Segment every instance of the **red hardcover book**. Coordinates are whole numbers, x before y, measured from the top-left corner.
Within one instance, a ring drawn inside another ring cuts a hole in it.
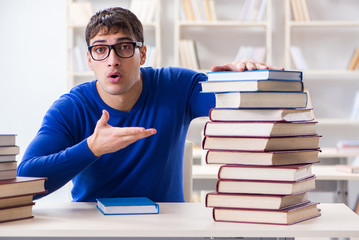
[[[252,108],[242,108],[238,109],[228,108],[212,108],[209,113],[209,119],[212,121],[283,121],[287,122],[298,121],[310,121],[314,120],[313,109],[311,108],[286,109],[284,108],[274,109]]]
[[[231,81],[204,81],[200,82],[202,88],[202,92],[213,92],[215,93],[220,92],[243,91],[250,91],[281,92],[285,91],[286,92],[299,92],[303,91],[303,81],[281,80],[237,80],[233,80]]]
[[[218,108],[294,108],[307,108],[307,102],[308,98],[306,92],[260,92],[237,92],[215,93],[216,104],[215,107]]]
[[[282,136],[305,135],[315,135],[317,122],[310,122],[306,121],[298,122],[277,122],[249,121],[238,121],[236,122],[206,122],[204,129],[204,135],[207,136],[268,136]]]
[[[234,208],[267,209],[283,209],[301,204],[308,202],[308,196],[307,192],[297,194],[289,195],[277,195],[255,194],[247,194],[225,193],[211,192],[206,195],[205,203],[207,207],[217,207]]]
[[[32,218],[32,208],[34,204],[35,203],[32,203],[24,205],[2,208],[0,210],[0,223],[3,222],[13,221],[18,220]]]
[[[43,177],[16,177],[15,179],[3,180],[0,181],[0,198],[2,197],[19,196],[17,195],[35,194],[42,193],[46,192],[44,184],[47,178]]]
[[[355,174],[359,173],[359,166],[351,165],[342,165],[338,164],[340,165],[336,165],[336,170],[340,172],[353,173],[357,173]]]
[[[258,194],[266,194],[281,195],[296,194],[313,190],[315,189],[315,176],[314,176],[296,181],[273,181],[257,180],[219,179],[217,180],[216,191],[222,193],[235,193]]]
[[[208,150],[229,150],[252,151],[271,151],[288,150],[311,149],[319,149],[319,138],[322,136],[316,135],[309,135],[301,136],[297,136],[263,137],[227,137],[219,137],[205,136],[203,140],[202,145],[203,149]]]
[[[0,198],[0,209],[5,208],[17,206],[23,205],[27,205],[32,203],[34,194],[28,194],[26,195],[21,195],[8,197],[4,197]]]
[[[220,208],[213,208],[213,217],[215,221],[224,222],[230,222],[253,223],[268,224],[289,225],[304,221],[310,219],[320,216],[320,212],[317,206],[318,203],[309,202],[301,205],[299,205],[289,208],[278,210],[249,209]]]
[[[207,164],[235,164],[252,165],[275,166],[297,164],[311,163],[315,163],[319,162],[318,157],[320,150],[306,150],[284,151],[271,151],[265,152],[245,151],[223,150],[210,150],[206,152],[205,160]]]
[[[312,164],[300,164],[302,165],[280,166],[259,166],[237,165],[223,165],[219,168],[218,175],[218,179],[227,179],[236,180],[234,179],[243,180],[254,180],[277,181],[297,181],[315,176],[312,172]]]

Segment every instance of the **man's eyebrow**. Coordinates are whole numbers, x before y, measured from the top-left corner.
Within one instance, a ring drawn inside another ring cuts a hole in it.
[[[104,40],[95,40],[92,44],[92,45],[96,43],[106,43],[106,41]]]
[[[116,42],[121,42],[125,40],[133,41],[132,40],[130,37],[121,37],[119,38],[118,39],[117,37]],[[95,40],[92,44],[92,45],[96,43],[106,43],[106,40],[98,39],[100,40]]]

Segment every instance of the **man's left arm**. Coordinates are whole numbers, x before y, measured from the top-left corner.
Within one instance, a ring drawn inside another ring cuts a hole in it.
[[[187,84],[185,88],[185,92],[189,94],[188,102],[190,107],[190,116],[192,116],[192,119],[201,116],[208,116],[209,110],[215,106],[215,99],[214,94],[210,93],[201,93],[201,85],[198,83],[201,81],[206,81],[207,77],[203,74],[192,74],[195,72],[186,72],[190,75],[182,78],[187,79],[188,76],[190,80],[190,84]],[[211,69],[211,71],[234,71],[257,70],[263,70],[267,69],[276,70],[285,70],[281,67],[276,67],[270,66],[266,64],[252,59],[246,58],[239,61],[234,62],[222,65],[214,66]],[[179,81],[177,82],[185,84],[186,81]]]

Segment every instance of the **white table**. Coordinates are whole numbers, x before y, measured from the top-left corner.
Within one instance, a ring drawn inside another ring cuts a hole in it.
[[[255,224],[214,222],[212,218],[212,209],[204,207],[202,203],[160,203],[160,214],[156,215],[102,215],[95,207],[95,203],[82,203],[42,204],[38,203],[34,208],[34,214],[35,218],[31,219],[4,223],[0,224],[0,239],[15,237],[27,237],[31,238],[46,237],[94,237],[98,238],[107,237],[117,237],[121,238],[132,237],[136,238],[149,237],[155,238],[162,237],[184,237],[188,238],[221,237],[287,237],[291,238],[300,237],[312,238],[317,237],[359,237],[359,217],[344,204],[319,204],[323,216],[289,226]]]

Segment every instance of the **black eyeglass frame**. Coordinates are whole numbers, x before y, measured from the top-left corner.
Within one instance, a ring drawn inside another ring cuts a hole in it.
[[[94,45],[88,47],[88,50],[92,59],[95,61],[100,61],[105,60],[109,56],[112,49],[113,49],[117,56],[121,58],[130,58],[134,56],[135,51],[136,47],[142,48],[143,44],[142,42],[122,42],[112,45],[108,45],[104,44]],[[116,50],[116,46],[122,44],[132,44],[133,46],[133,52],[131,56],[125,57],[119,55]],[[105,46],[109,47],[109,49],[108,53],[105,58],[99,59],[95,59],[92,54],[92,49],[93,47],[97,47],[99,46]]]

